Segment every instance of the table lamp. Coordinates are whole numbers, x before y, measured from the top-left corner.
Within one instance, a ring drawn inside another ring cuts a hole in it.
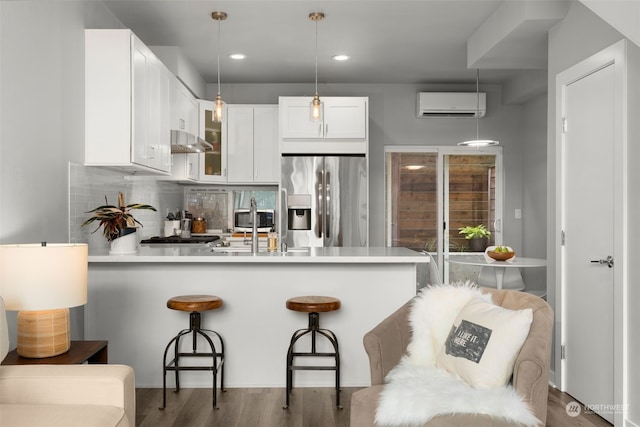
[[[20,356],[30,358],[43,358],[56,356],[69,350],[70,344],[69,308],[86,304],[87,296],[88,244],[48,244],[44,242],[39,244],[0,245],[0,294],[4,299],[7,310],[18,310],[17,351]]]

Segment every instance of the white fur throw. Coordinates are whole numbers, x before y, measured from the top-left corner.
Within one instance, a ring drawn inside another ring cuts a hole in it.
[[[531,412],[528,406],[510,385],[491,389],[475,389],[447,372],[436,367],[436,358],[448,335],[453,322],[464,305],[472,298],[479,297],[492,303],[490,294],[483,294],[473,283],[433,286],[423,289],[414,301],[409,317],[409,321],[412,332],[412,339],[408,347],[408,353],[394,369],[387,375],[376,413],[376,423],[381,426],[420,426],[436,416],[457,413],[485,414],[500,419],[520,423],[526,426],[539,426],[540,422]]]

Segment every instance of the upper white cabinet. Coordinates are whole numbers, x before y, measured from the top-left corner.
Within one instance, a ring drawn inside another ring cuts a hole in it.
[[[155,55],[129,30],[91,30],[85,30],[85,164],[93,166],[108,166],[148,172],[168,174],[171,168],[170,135],[170,114],[171,74]]]
[[[172,155],[173,160],[170,180],[175,181],[180,181],[197,182],[199,178],[199,164],[201,153],[176,153]]]
[[[279,97],[280,125],[280,148],[283,153],[349,153],[366,154],[368,143],[368,97],[321,97],[321,103],[322,113],[320,121],[312,121],[310,115],[310,104],[313,97]],[[323,144],[316,144],[319,140]]]
[[[184,131],[194,135],[199,135],[199,104],[197,99],[181,81],[176,77],[172,75],[171,110],[171,121],[170,128]]]
[[[227,181],[227,167],[226,138],[223,138],[223,134],[226,130],[227,115],[226,114],[226,104],[223,114],[223,123],[213,121],[213,114],[215,106],[214,102],[201,100],[199,102],[199,128],[198,135],[203,139],[210,143],[213,147],[213,151],[208,151],[200,155],[198,180],[202,182],[212,182],[223,183]]]
[[[227,109],[225,137],[227,141],[228,155],[227,159],[228,171],[228,183],[278,184],[280,176],[280,162],[278,148],[278,105],[228,105]]]

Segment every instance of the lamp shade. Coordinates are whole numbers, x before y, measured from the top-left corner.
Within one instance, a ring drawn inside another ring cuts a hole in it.
[[[15,245],[0,245],[0,294],[4,299],[7,310],[52,310],[73,307],[86,304],[87,296],[88,244],[17,244]]]

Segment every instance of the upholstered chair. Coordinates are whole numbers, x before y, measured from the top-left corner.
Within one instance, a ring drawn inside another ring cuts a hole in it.
[[[515,310],[532,308],[533,318],[528,335],[515,361],[511,383],[514,389],[528,405],[533,413],[540,421],[540,425],[544,426],[546,422],[553,314],[551,307],[542,299],[527,293],[510,290],[480,289],[484,292],[492,294],[494,303],[505,308]],[[351,401],[351,427],[374,427],[376,411],[387,374],[397,365],[406,352],[411,339],[411,332],[408,320],[411,308],[411,300],[389,316],[364,336],[364,345],[370,361],[371,386],[353,393]],[[424,427],[449,427],[458,426],[495,427],[518,426],[519,424],[486,415],[456,413],[452,414],[436,416],[426,423]]]

